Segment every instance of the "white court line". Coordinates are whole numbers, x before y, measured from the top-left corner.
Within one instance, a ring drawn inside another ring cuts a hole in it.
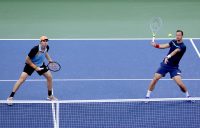
[[[195,102],[195,100],[199,101],[200,99],[200,97],[192,97],[190,98],[155,98],[145,99],[147,98],[143,99],[145,98],[141,99],[103,99],[87,100],[61,100],[55,101],[53,102],[57,104],[64,103],[91,103],[98,102],[96,103],[111,102],[133,102],[148,101],[188,101],[188,99],[190,100],[194,100]],[[49,103],[49,102],[42,100],[14,100],[13,103],[25,103],[29,104],[31,103],[33,104],[42,103],[46,104],[44,103]],[[7,100],[0,100],[0,103],[7,103]]]
[[[198,56],[200,59],[200,53],[193,40],[194,39],[190,39],[190,41]]]
[[[150,81],[153,79],[130,79],[132,78],[128,79],[120,79],[116,78],[108,79],[110,78],[106,79],[96,78],[88,79],[84,79],[85,78],[81,79],[53,79],[54,82],[58,82],[73,81]],[[28,79],[25,81],[30,82],[46,82],[46,79]],[[184,81],[200,81],[200,79],[196,78],[197,79],[190,78],[188,79],[181,79]],[[0,80],[0,82],[15,82],[18,80],[14,80],[10,79],[12,80]],[[162,81],[170,81],[173,79],[159,79]]]
[[[53,38],[51,39],[50,37],[50,40],[152,40],[152,38]],[[40,40],[38,39],[0,39],[1,40]],[[167,40],[170,39],[168,40],[173,39],[175,38],[155,38],[158,40]],[[191,38],[183,38],[186,40],[190,40]],[[200,39],[200,38],[192,38],[194,39]]]

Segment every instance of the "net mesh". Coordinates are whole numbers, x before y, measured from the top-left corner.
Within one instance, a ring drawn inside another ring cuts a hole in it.
[[[35,103],[16,103],[12,106],[8,106],[7,104],[0,103],[0,128],[40,128],[50,128],[55,125],[53,123],[52,108],[51,104]]]
[[[0,110],[0,127],[6,128],[13,127],[19,127],[23,128],[26,127],[33,128],[37,127],[75,128],[169,128],[200,128],[200,98],[196,99],[190,100],[183,99],[159,100],[141,100],[113,100],[77,101],[56,101],[55,108],[55,113],[52,110],[52,104],[44,103],[42,104],[38,103],[16,103],[10,107],[4,104],[0,104],[1,109]],[[54,120],[52,114],[55,114],[56,122]]]

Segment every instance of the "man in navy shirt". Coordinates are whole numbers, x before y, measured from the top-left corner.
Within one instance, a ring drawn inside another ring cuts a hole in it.
[[[164,44],[157,44],[153,42],[152,41],[152,45],[153,47],[161,49],[170,48],[170,49],[167,55],[161,63],[161,65],[155,74],[155,75],[149,86],[146,96],[146,98],[149,98],[151,93],[155,87],[156,84],[160,78],[165,77],[166,74],[169,73],[171,78],[175,81],[182,91],[185,93],[186,97],[190,97],[189,93],[188,92],[186,87],[182,81],[181,76],[181,71],[179,68],[179,63],[184,54],[186,50],[186,47],[184,43],[183,42],[183,31],[179,30],[177,30],[176,33],[176,40],[173,40],[168,43]]]
[[[39,45],[33,47],[26,58],[25,66],[23,71],[19,79],[15,84],[11,93],[7,100],[9,101],[10,105],[12,105],[12,103],[11,103],[16,92],[22,84],[27,78],[29,76],[35,71],[40,75],[42,75],[47,79],[48,95],[47,99],[50,100],[56,100],[58,99],[54,97],[52,93],[52,76],[51,72],[47,69],[44,63],[45,59],[46,58],[50,63],[52,60],[48,53],[49,49],[48,43],[48,39],[46,36],[42,36],[41,38],[40,36],[40,41]]]

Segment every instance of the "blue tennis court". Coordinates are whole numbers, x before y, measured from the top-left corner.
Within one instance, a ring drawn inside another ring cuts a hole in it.
[[[149,84],[162,59],[166,56],[168,50],[160,50],[153,48],[150,44],[150,39],[68,39],[64,40],[60,39],[53,39],[49,41],[50,48],[49,53],[53,59],[59,62],[63,66],[60,72],[53,73],[54,82],[54,94],[60,100],[78,100],[135,99],[140,99],[144,98]],[[79,128],[77,127],[88,128],[123,128],[142,127],[146,128],[151,127],[168,127],[171,121],[170,127],[190,128],[196,128],[200,127],[200,123],[197,123],[200,117],[200,106],[199,101],[194,103],[190,103],[183,101],[177,102],[167,102],[161,103],[157,102],[148,104],[131,102],[119,103],[86,103],[60,104],[60,127]],[[6,100],[10,93],[14,84],[18,78],[23,69],[26,57],[29,51],[33,46],[39,44],[38,40],[31,39],[5,40],[0,40],[0,49],[2,52],[0,56],[3,60],[0,67],[1,72],[0,79],[0,100]],[[17,122],[8,123],[3,120],[18,119],[25,120],[30,123],[28,127],[54,127],[54,120],[52,114],[52,103],[45,104],[17,104],[11,107],[1,103],[1,113],[0,126],[5,128],[18,127],[22,128],[24,124]],[[180,64],[180,68],[182,72],[183,79],[191,95],[195,97],[200,97],[199,89],[200,73],[200,56],[199,52],[200,48],[200,39],[185,39],[184,42],[187,47],[187,50]],[[20,88],[15,97],[16,100],[45,100],[47,95],[46,83],[44,78],[34,73]],[[159,82],[155,90],[152,94],[152,98],[180,98],[184,96],[177,85],[170,78],[168,74],[167,76]],[[160,39],[156,42],[160,43],[169,42],[169,39]],[[173,113],[177,115],[175,119]],[[180,123],[177,119],[181,120]],[[33,122],[39,122],[36,124]]]

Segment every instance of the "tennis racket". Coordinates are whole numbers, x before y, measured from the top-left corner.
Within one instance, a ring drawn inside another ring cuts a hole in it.
[[[58,62],[54,61],[53,62],[49,62],[47,66],[47,68],[51,71],[56,72],[60,70],[61,68],[61,66]]]
[[[152,42],[156,41],[155,40],[156,35],[162,26],[163,22],[161,18],[159,17],[153,17],[150,21],[150,28],[152,33],[153,39],[152,37]]]

